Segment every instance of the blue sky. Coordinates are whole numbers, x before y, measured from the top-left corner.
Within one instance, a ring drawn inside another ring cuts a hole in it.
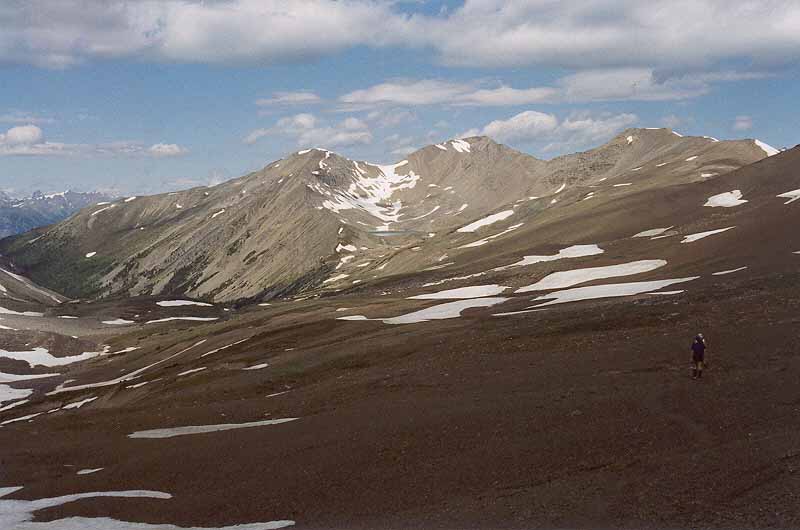
[[[485,134],[535,156],[547,158],[600,145],[626,128],[669,126],[683,133],[728,138],[756,137],[779,148],[798,144],[800,77],[800,5],[795,1],[759,0],[733,1],[533,0],[403,1],[359,0],[143,0],[9,0],[0,9],[0,188],[14,192],[105,189],[124,194],[143,194],[214,183],[246,173],[301,147],[323,146],[351,157],[378,162],[398,161],[417,147],[466,134]]]

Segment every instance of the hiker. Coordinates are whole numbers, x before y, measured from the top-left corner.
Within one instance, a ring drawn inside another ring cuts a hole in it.
[[[692,361],[693,367],[692,378],[695,379],[702,378],[704,363],[704,355],[707,346],[704,337],[702,333],[699,333],[695,338],[691,346],[692,354]]]

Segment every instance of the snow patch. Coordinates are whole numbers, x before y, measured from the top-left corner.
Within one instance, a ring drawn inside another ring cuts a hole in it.
[[[457,232],[466,233],[474,232],[481,228],[506,219],[514,214],[514,210],[507,210],[486,217],[458,229]]]
[[[610,278],[640,274],[655,270],[666,265],[668,261],[662,260],[641,260],[617,265],[597,267],[555,272],[545,277],[537,283],[520,288],[514,292],[518,294],[527,292],[557,289],[562,289],[591,281]]]
[[[783,204],[789,204],[798,200],[800,200],[800,189],[795,190],[783,193],[777,196],[779,198],[786,198],[791,199]]]
[[[630,296],[647,293],[675,284],[691,281],[699,278],[699,276],[683,278],[640,282],[623,283],[581,287],[553,292],[536,298],[535,301],[550,300],[533,307],[540,308],[546,306],[577,301],[607,298]]]
[[[479,298],[455,301],[437,305],[421,310],[395,317],[387,318],[370,319],[362,315],[357,315],[346,317],[339,317],[338,320],[362,321],[371,320],[383,321],[385,324],[396,325],[418,323],[433,320],[451,319],[460,317],[462,312],[467,309],[481,307],[488,307],[505,302],[509,298],[492,297],[488,298]]]
[[[754,143],[766,153],[767,157],[773,156],[779,153],[779,150],[755,138]]]
[[[657,228],[643,231],[636,234],[631,237],[638,238],[651,237],[658,236],[674,228],[674,226],[663,228]]]
[[[588,245],[575,245],[559,250],[559,252],[553,255],[542,255],[526,256],[521,260],[515,263],[505,266],[495,268],[493,271],[500,271],[516,267],[532,265],[537,263],[555,261],[561,259],[584,257],[601,254],[605,253],[598,245],[594,244]]]
[[[426,300],[447,299],[470,299],[497,295],[508,289],[509,287],[493,284],[491,285],[485,285],[464,287],[409,297],[408,299]]]
[[[710,236],[725,232],[736,227],[729,227],[721,229],[714,230],[698,233],[692,234],[685,236],[681,243],[691,243]]]
[[[747,203],[748,201],[742,199],[742,194],[741,190],[732,190],[732,191],[711,196],[703,206],[710,207],[735,207]]]
[[[282,424],[298,420],[300,418],[285,418],[281,419],[277,419],[258,421],[236,424],[224,424],[168,428],[139,431],[129,434],[128,437],[135,439],[162,439],[188,435],[200,434],[264,426],[268,426]]]
[[[173,307],[192,306],[213,307],[213,304],[207,303],[188,300],[169,300],[165,301],[160,301],[155,304],[161,307]]]
[[[748,268],[749,267],[745,266],[739,268],[728,270],[721,271],[712,273],[712,275],[717,276],[726,275],[742,271],[748,269]]]

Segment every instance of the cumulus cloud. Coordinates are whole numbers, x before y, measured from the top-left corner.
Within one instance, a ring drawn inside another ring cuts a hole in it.
[[[28,145],[37,143],[41,141],[43,137],[43,132],[38,126],[32,125],[12,127],[4,134],[0,135],[0,143],[4,143],[10,145]]]
[[[636,115],[627,113],[594,115],[586,112],[574,113],[563,119],[559,119],[556,115],[534,111],[525,111],[504,120],[495,120],[480,129],[473,129],[462,133],[460,137],[485,135],[502,142],[507,142],[519,145],[541,145],[543,151],[560,151],[592,146],[606,141],[622,130],[634,124],[638,119]]]
[[[186,154],[188,150],[175,144],[169,144],[157,143],[148,148],[139,142],[116,142],[101,144],[66,143],[46,141],[42,129],[35,125],[30,124],[9,129],[4,133],[0,133],[0,156],[85,156],[89,157],[98,156],[147,156],[158,157],[177,156]]]
[[[348,117],[333,125],[326,124],[314,115],[309,113],[303,113],[279,119],[272,127],[253,130],[242,139],[245,144],[253,144],[265,136],[275,136],[291,138],[298,146],[305,147],[319,146],[324,147],[344,147],[372,143],[373,137],[366,122],[354,117]]]
[[[305,90],[290,92],[274,92],[270,98],[263,98],[256,100],[256,105],[263,107],[278,105],[301,105],[316,104],[321,102],[321,98],[314,92]]]
[[[751,116],[744,115],[740,115],[735,118],[732,128],[736,131],[745,131],[749,130],[753,128],[753,120]]]
[[[439,60],[451,65],[487,67],[545,65],[574,69],[637,67],[696,70],[741,59],[755,65],[792,64],[800,55],[800,5],[794,0],[674,0],[654,3],[635,0],[579,0],[568,2],[517,0],[465,0],[460,7],[432,15],[407,3],[378,0],[238,0],[213,1],[183,0],[15,0],[0,10],[0,60],[52,67],[67,67],[87,60],[132,57],[148,60],[213,63],[237,61],[261,64],[312,59],[358,46],[431,49]],[[313,38],[309,38],[309,28],[314,28]]]
[[[158,158],[183,156],[188,153],[188,149],[185,148],[176,144],[170,144],[158,143],[150,146],[147,150],[150,155]]]

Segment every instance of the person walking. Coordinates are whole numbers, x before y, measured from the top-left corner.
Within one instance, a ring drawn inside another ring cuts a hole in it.
[[[692,355],[692,367],[693,365],[692,378],[695,379],[703,378],[702,376],[705,360],[705,352],[707,345],[704,337],[702,333],[699,333],[694,339],[691,347]]]

